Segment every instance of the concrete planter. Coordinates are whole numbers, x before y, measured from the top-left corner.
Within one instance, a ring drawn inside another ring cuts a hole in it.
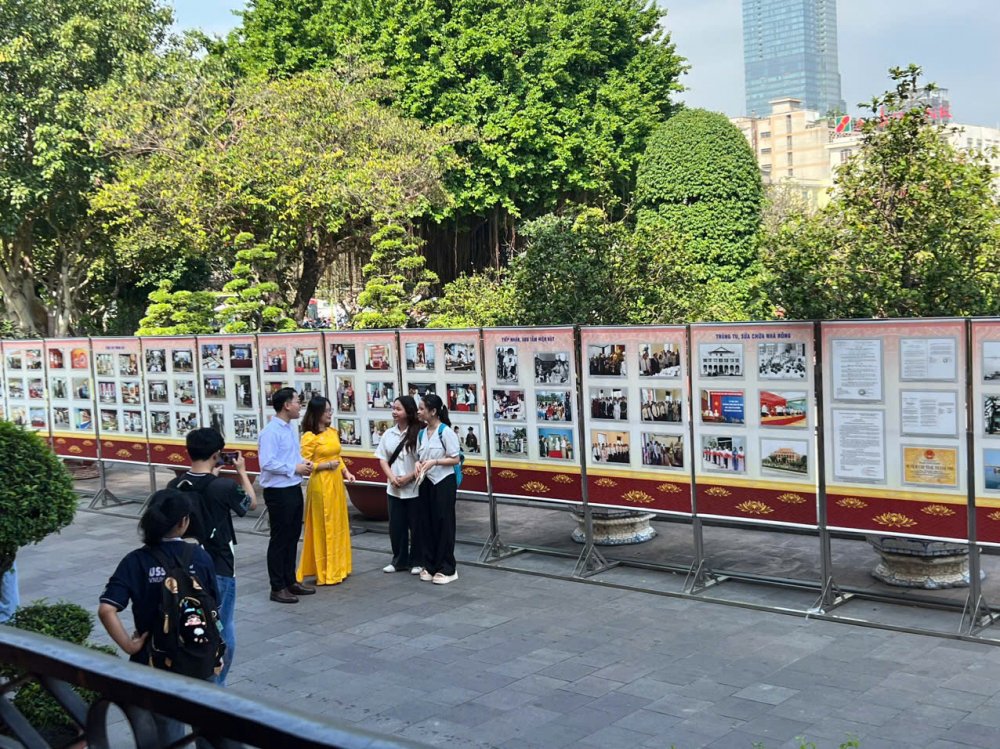
[[[968,587],[970,582],[968,546],[964,544],[887,536],[865,536],[867,540],[882,559],[871,573],[875,579],[892,586],[933,590],[949,588]],[[981,571],[980,577],[985,578],[985,572]]]
[[[604,546],[612,546],[641,543],[651,540],[656,536],[656,532],[650,525],[650,520],[655,517],[655,514],[621,510],[595,510],[593,512],[594,544]],[[572,512],[578,527],[572,533],[573,540],[578,543],[585,543],[585,524],[583,512]]]
[[[347,487],[348,498],[353,506],[368,520],[384,521],[388,519],[387,495],[385,486],[371,486],[355,484]]]

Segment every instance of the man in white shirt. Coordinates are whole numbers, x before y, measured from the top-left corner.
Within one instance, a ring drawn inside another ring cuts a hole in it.
[[[297,595],[311,595],[316,591],[299,584],[296,579],[296,561],[298,544],[303,522],[303,498],[301,488],[302,478],[311,475],[313,462],[302,460],[299,437],[291,422],[299,417],[301,407],[297,392],[291,388],[282,388],[275,393],[272,399],[275,415],[261,432],[258,443],[261,472],[260,481],[270,519],[270,540],[267,553],[267,564],[271,587],[270,601],[290,604],[298,602]]]

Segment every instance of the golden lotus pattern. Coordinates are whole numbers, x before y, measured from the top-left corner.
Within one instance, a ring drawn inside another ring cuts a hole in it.
[[[884,513],[874,517],[873,520],[877,524],[889,527],[902,528],[907,528],[917,526],[918,522],[900,513],[891,512]]]
[[[154,451],[161,452],[163,452],[167,449],[162,445],[155,445],[153,448]]]
[[[622,499],[631,502],[642,504],[648,504],[653,502],[654,498],[647,493],[637,490],[633,490],[626,493],[622,496]]]
[[[169,455],[168,458],[169,461],[175,463],[184,463],[184,457],[180,454],[175,452]]]
[[[848,497],[838,501],[837,504],[842,507],[854,509],[860,509],[866,507],[868,503],[853,497]]]
[[[730,496],[731,492],[721,487],[714,486],[706,490],[706,493],[711,496],[719,497],[723,497]]]
[[[668,482],[658,485],[657,489],[664,493],[677,493],[681,491],[681,487],[673,483]]]
[[[113,448],[114,446],[114,442],[110,441],[105,441],[104,443],[104,447]]]
[[[926,514],[939,517],[947,517],[955,514],[955,510],[943,505],[938,504],[934,504],[923,508],[921,511]]]
[[[353,460],[347,457],[342,456],[342,460],[345,465],[350,466],[354,464]],[[256,453],[247,453],[245,457],[256,457]]]
[[[358,475],[364,478],[378,478],[378,472],[371,468],[366,466],[359,470]]]
[[[746,501],[736,505],[736,509],[747,514],[754,514],[763,515],[772,513],[773,509],[765,503],[754,500]]]
[[[137,450],[142,450],[144,446],[141,444],[135,443],[131,445],[132,449]]]
[[[499,472],[498,475],[500,478],[511,479],[517,478],[517,473],[510,470],[504,469]]]
[[[992,520],[995,520],[1000,521],[1000,511],[996,511],[987,515],[986,517]]]
[[[783,503],[792,504],[801,504],[806,502],[807,500],[799,494],[793,493],[783,493],[776,498]]]
[[[609,478],[603,477],[596,480],[596,485],[602,487],[612,487],[617,486],[617,482]]]
[[[463,467],[462,471],[463,475],[476,476],[480,475],[480,471],[473,467]]]
[[[552,481],[556,483],[567,484],[574,482],[572,478],[564,474],[557,474],[552,477]]]
[[[256,458],[258,454],[254,451],[249,451],[245,453],[244,452],[244,457],[247,458]],[[347,465],[350,465],[349,461]],[[347,459],[345,459],[346,463]]]
[[[124,449],[121,449],[117,451],[116,455],[121,458],[128,458],[132,457],[132,453],[128,450]]]
[[[522,485],[521,489],[526,492],[531,493],[546,493],[550,491],[549,487],[542,483],[537,481],[530,481]]]
[[[94,442],[90,440],[84,440],[83,443],[84,446],[93,446]]]
[[[57,438],[55,443],[61,445],[66,444],[67,440],[63,438]]]
[[[68,448],[69,453],[77,454],[82,453],[82,449],[79,446],[73,445]]]

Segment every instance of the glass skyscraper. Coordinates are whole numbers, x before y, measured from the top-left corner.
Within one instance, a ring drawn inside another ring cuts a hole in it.
[[[771,113],[770,101],[778,98],[793,97],[803,100],[805,108],[825,113],[829,111],[847,109],[842,99],[838,57],[836,0],[743,0],[743,22],[746,106],[746,115],[766,116]]]

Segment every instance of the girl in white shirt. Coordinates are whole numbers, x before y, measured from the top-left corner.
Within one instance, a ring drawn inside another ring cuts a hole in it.
[[[393,561],[382,570],[387,573],[409,569],[412,574],[420,574],[422,567],[419,525],[421,514],[421,505],[416,484],[416,453],[418,436],[422,426],[417,415],[417,405],[411,396],[401,396],[394,401],[392,411],[394,426],[384,432],[379,440],[375,454],[387,479],[387,495],[389,515],[389,530]]]
[[[454,467],[460,463],[460,444],[452,429],[447,409],[438,395],[429,393],[421,399],[418,409],[418,416],[425,426],[421,432],[418,445],[416,469],[418,476],[424,476],[419,486],[419,500],[422,504],[423,524],[420,545],[423,555],[424,570],[420,573],[420,579],[438,584],[446,584],[458,579],[454,552],[456,528],[455,508],[457,496],[457,484]]]

